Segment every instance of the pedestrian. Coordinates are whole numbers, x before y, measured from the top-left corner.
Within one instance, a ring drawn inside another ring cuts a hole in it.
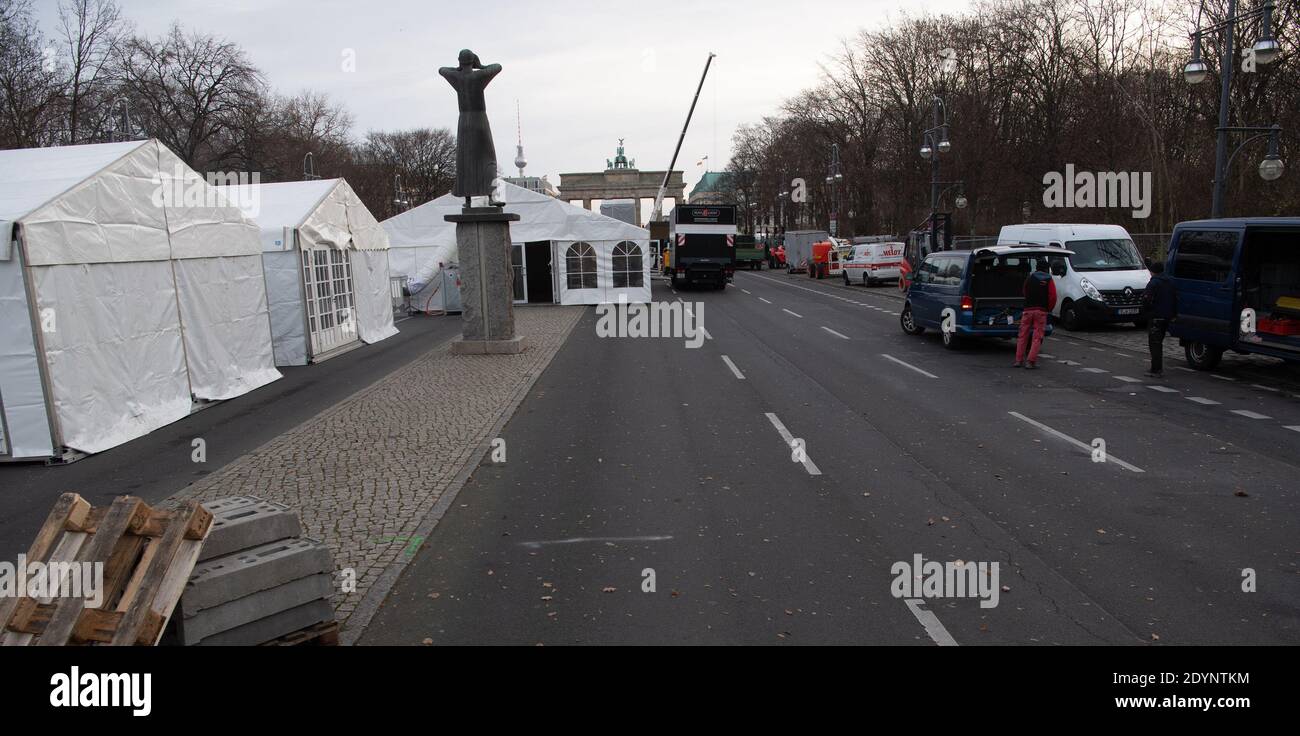
[[[1021,316],[1014,367],[1037,368],[1037,360],[1041,343],[1045,336],[1048,316],[1055,305],[1057,296],[1054,282],[1048,270],[1047,258],[1038,259],[1035,269],[1026,280],[1023,286],[1024,305]]]
[[[1156,262],[1150,265],[1149,269],[1153,275],[1147,285],[1143,295],[1143,304],[1148,316],[1148,342],[1151,366],[1146,376],[1156,378],[1163,378],[1163,343],[1170,325],[1178,317],[1178,300],[1176,286],[1164,273],[1164,263]]]

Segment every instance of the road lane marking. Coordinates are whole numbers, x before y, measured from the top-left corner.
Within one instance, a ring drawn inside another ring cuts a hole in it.
[[[1128,383],[1142,383],[1141,379],[1134,378],[1129,376],[1115,375],[1114,378],[1121,381]]]
[[[1193,370],[1193,369],[1181,366],[1174,366],[1175,369],[1180,370],[1186,372],[1192,373],[1197,372]]]
[[[702,325],[700,325],[700,330],[706,339],[711,340],[713,339],[711,333]],[[693,312],[689,306],[687,306],[685,302],[682,302],[685,313],[692,318],[694,318]],[[680,297],[677,301],[681,302]]]
[[[1300,432],[1300,425],[1294,425],[1290,426],[1286,426],[1283,428],[1293,431]]]
[[[1077,366],[1082,365],[1075,361],[1066,359],[1062,359],[1057,361],[1068,366]]]
[[[1188,396],[1190,397],[1185,397],[1186,399],[1202,405],[1219,405],[1220,402],[1207,398],[1196,396]]]
[[[1231,413],[1251,419],[1272,419],[1269,416],[1248,410],[1238,409],[1240,410],[1232,410]]]
[[[1178,389],[1160,385],[1149,385],[1146,387],[1157,392],[1168,393],[1178,393]]]
[[[1103,374],[1110,372],[1105,369],[1093,367],[1086,367],[1081,369],[1082,371],[1092,373]]]
[[[1257,384],[1251,384],[1252,387],[1272,392],[1278,392],[1279,389],[1272,387],[1256,383]]]
[[[1211,373],[1211,377],[1220,380],[1232,382],[1235,382],[1237,379],[1230,377],[1217,374]]]
[[[1132,358],[1133,356],[1121,352],[1116,351],[1114,354],[1121,357],[1128,358]]]
[[[793,449],[795,441],[794,437],[776,415],[770,412],[765,415],[785,442],[787,447]],[[817,476],[821,475],[821,471],[811,459],[807,453],[805,444],[803,461],[802,462],[803,467],[810,475]]]
[[[1009,414],[1036,427],[1041,430],[1066,441],[1081,449],[1090,456],[1095,451],[1092,446],[1017,412],[1011,410]],[[1113,462],[1128,470],[1138,473],[1144,473],[1145,471],[1118,458],[1108,452],[1105,455],[1105,462]]]
[[[674,539],[671,535],[653,535],[651,536],[607,537],[579,537],[556,540],[545,540],[521,542],[520,546],[532,549],[537,549],[547,545],[564,545],[596,542],[609,544],[642,542],[665,541]]]
[[[746,294],[751,294],[751,292],[749,290],[741,288],[742,292]]]
[[[769,300],[765,298],[761,297],[759,297],[760,300],[768,304],[772,304],[773,303]]]
[[[722,355],[721,358],[731,370],[737,379],[741,380],[745,380],[745,376],[743,374],[734,363],[727,355]]]
[[[849,340],[849,337],[827,327],[823,326],[821,328],[829,333],[845,340]]]
[[[922,625],[929,636],[938,646],[958,646],[957,643],[938,619],[934,613],[922,607],[923,603],[922,599],[904,599],[908,608]]]
[[[881,356],[891,361],[908,368],[916,372],[936,380],[939,377],[888,354],[881,354]]]
[[[801,315],[790,310],[785,308],[782,308],[782,310],[798,318],[802,318],[802,315]]]
[[[1058,356],[1047,353],[1040,352],[1038,357],[1050,359],[1054,359]]]

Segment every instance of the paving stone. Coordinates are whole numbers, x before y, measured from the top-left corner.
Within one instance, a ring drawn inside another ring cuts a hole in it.
[[[278,540],[301,536],[302,530],[298,514],[287,506],[247,496],[237,496],[204,503],[205,508],[214,515],[211,529],[200,554],[200,562]]]

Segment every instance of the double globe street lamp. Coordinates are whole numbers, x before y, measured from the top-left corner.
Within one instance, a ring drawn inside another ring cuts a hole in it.
[[[1218,23],[1196,29],[1192,35],[1192,59],[1183,67],[1184,80],[1190,84],[1199,84],[1209,76],[1209,68],[1202,55],[1202,37],[1207,34],[1222,33],[1223,51],[1220,66],[1221,87],[1219,100],[1215,166],[1211,217],[1222,218],[1227,173],[1233,158],[1250,142],[1268,137],[1268,151],[1259,166],[1259,175],[1266,181],[1274,181],[1283,174],[1284,164],[1278,153],[1278,143],[1282,129],[1276,124],[1270,127],[1228,125],[1230,91],[1236,56],[1236,23],[1258,18],[1260,30],[1258,38],[1251,47],[1249,57],[1257,65],[1268,65],[1280,57],[1281,47],[1272,34],[1272,15],[1275,5],[1269,0],[1259,8],[1237,14],[1237,0],[1228,0],[1227,17]],[[1229,155],[1228,150],[1228,136],[1231,132],[1252,134]]]

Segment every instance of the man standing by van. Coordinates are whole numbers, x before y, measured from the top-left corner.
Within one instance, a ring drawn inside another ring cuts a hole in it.
[[[1023,287],[1024,305],[1022,312],[1017,345],[1016,360],[1012,367],[1024,367],[1028,369],[1035,369],[1041,343],[1045,336],[1048,315],[1056,304],[1056,289],[1048,270],[1047,258],[1040,258],[1037,262],[1036,269],[1026,280]]]
[[[1164,264],[1156,261],[1150,265],[1149,269],[1153,275],[1146,287],[1143,297],[1143,302],[1149,314],[1149,345],[1151,368],[1146,374],[1148,377],[1163,378],[1163,343],[1171,322],[1178,317],[1178,303],[1176,286],[1164,273]]]

